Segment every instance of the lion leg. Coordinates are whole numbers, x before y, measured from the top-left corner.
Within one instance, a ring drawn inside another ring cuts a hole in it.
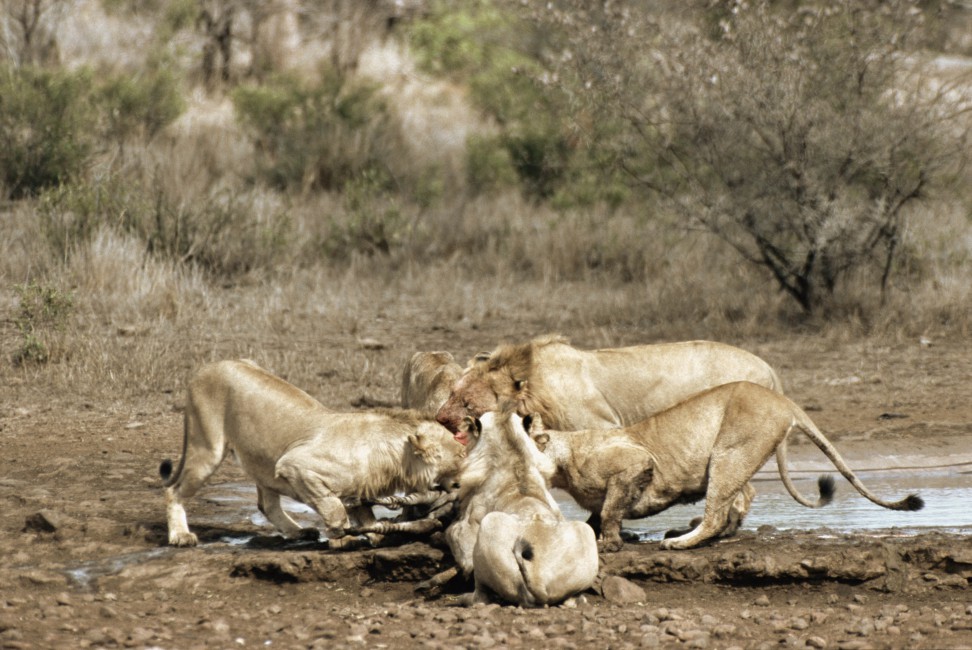
[[[624,472],[615,475],[607,480],[604,500],[600,513],[601,530],[598,539],[598,551],[603,552],[617,552],[624,546],[620,532],[623,518],[631,512],[652,480],[654,464],[649,461],[648,466],[637,465]]]
[[[168,543],[173,546],[195,546],[198,542],[197,536],[189,530],[183,502],[197,493],[220,464],[225,456],[225,447],[221,444],[204,448],[195,448],[189,444],[185,451],[186,456],[182,461],[179,473],[165,489],[168,536]]]
[[[709,462],[709,475],[704,512],[701,523],[689,532],[679,536],[665,539],[661,543],[661,549],[687,549],[698,545],[722,533],[729,525],[730,512],[740,494],[746,491],[747,486],[752,490],[748,497],[750,502],[756,491],[747,485],[749,479],[756,470],[739,472],[740,466],[739,460],[730,456],[722,456]]]
[[[259,511],[271,522],[271,524],[287,538],[294,538],[302,535],[304,529],[291,518],[282,507],[279,493],[261,486],[257,486],[258,502]]]
[[[319,474],[303,466],[299,457],[294,457],[288,453],[281,457],[276,466],[276,476],[288,483],[299,500],[313,507],[323,519],[326,537],[330,540],[336,540],[346,535],[351,525],[347,510],[340,498],[329,489]]]
[[[748,513],[757,492],[751,483],[747,483],[737,495],[730,508],[727,515],[727,525],[719,535],[721,537],[729,537],[735,534],[742,524],[745,517]],[[687,528],[679,528],[666,531],[665,538],[673,538],[690,532],[702,522],[703,517],[694,517],[689,523]]]
[[[722,537],[728,537],[733,535],[738,531],[750,509],[752,502],[756,495],[756,491],[751,482],[748,482],[738,494],[729,510],[727,525],[720,535]]]

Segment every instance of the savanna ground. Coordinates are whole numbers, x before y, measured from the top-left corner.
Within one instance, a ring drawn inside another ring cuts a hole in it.
[[[807,13],[778,2],[782,17],[855,17],[824,30],[808,22],[748,49],[749,38],[711,40],[711,26],[731,24],[719,3],[635,3],[646,23],[622,24],[608,2],[600,31],[554,19],[519,16],[523,2],[385,3],[423,9],[412,17],[381,14],[383,3],[51,1],[1,3],[4,100],[0,106],[0,475],[0,648],[467,647],[972,647],[972,557],[968,534],[750,530],[702,549],[663,553],[650,541],[602,557],[602,581],[571,606],[537,610],[459,606],[460,584],[429,597],[415,585],[451,561],[438,538],[338,554],[319,544],[285,544],[250,519],[256,504],[230,499],[248,481],[230,461],[187,507],[190,525],[204,543],[196,549],[167,548],[159,460],[180,454],[185,381],[205,361],[248,356],[337,410],[397,403],[401,368],[414,350],[450,350],[461,361],[496,344],[559,331],[584,348],[703,338],[752,350],[777,368],[788,394],[807,410],[854,466],[877,466],[894,454],[968,462],[972,448],[972,296],[966,122],[950,123],[940,154],[916,140],[928,96],[967,118],[972,16],[958,3],[875,3],[923,21],[916,40],[879,35],[883,60],[839,30],[856,30],[860,2],[828,3],[837,12]],[[750,249],[703,215],[749,217],[752,205],[768,206],[769,241],[781,234],[786,260],[850,260],[813,311],[800,308]],[[608,88],[570,87],[571,47],[617,74],[596,75]],[[638,114],[600,111],[652,105],[664,116],[694,116],[686,131],[643,129]],[[702,62],[722,65],[725,95],[706,99],[680,70],[707,71]],[[664,153],[689,154],[704,173],[681,181]],[[776,133],[800,146],[761,150],[753,133]],[[882,61],[888,86],[852,93]],[[852,234],[875,232],[888,248],[859,249]],[[230,22],[236,29],[219,77],[217,49]],[[884,101],[911,87],[918,104]],[[805,57],[791,55],[794,32],[803,38]],[[784,220],[791,188],[803,202]],[[817,452],[794,443],[790,458]],[[646,193],[641,180],[669,192]],[[872,216],[891,218],[873,232]]]
[[[298,297],[279,297],[259,286],[226,289],[181,332],[135,324],[101,323],[91,345],[104,346],[104,376],[90,368],[73,368],[70,359],[30,371],[3,365],[0,474],[2,567],[0,571],[0,647],[415,647],[640,647],[652,645],[698,647],[964,647],[972,646],[971,558],[967,536],[929,532],[914,536],[883,534],[821,536],[818,532],[745,531],[739,538],[686,552],[660,552],[656,543],[627,544],[621,554],[602,556],[603,575],[628,577],[636,592],[592,591],[574,606],[530,611],[512,607],[459,607],[458,586],[430,599],[414,591],[417,583],[450,561],[442,544],[411,540],[403,547],[333,553],[322,546],[282,545],[248,518],[255,505],[207,499],[207,488],[188,504],[189,522],[204,543],[197,549],[167,548],[158,461],[180,453],[185,378],[192,368],[212,358],[250,356],[338,410],[397,401],[401,365],[414,350],[448,349],[461,359],[505,341],[557,329],[582,346],[624,345],[663,339],[635,323],[592,327],[579,307],[610,299],[611,288],[592,293],[591,287],[509,286],[456,279],[447,275],[435,279],[384,278],[380,283],[318,276],[294,281]],[[879,464],[881,455],[910,452],[959,457],[972,449],[972,410],[967,397],[972,355],[965,336],[943,336],[922,344],[916,337],[784,334],[731,341],[763,356],[779,370],[789,394],[804,406],[853,463]],[[247,482],[239,469],[227,461],[211,484]],[[255,534],[254,543],[233,546],[224,539]],[[908,417],[881,420],[886,412]]]

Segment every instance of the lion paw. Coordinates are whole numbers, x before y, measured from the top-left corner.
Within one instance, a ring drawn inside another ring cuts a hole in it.
[[[196,534],[189,532],[185,532],[181,533],[170,533],[169,538],[169,545],[179,547],[193,547],[198,545],[198,538]]]
[[[612,553],[620,551],[623,547],[623,541],[619,538],[614,539],[602,539],[597,542],[599,553]]]

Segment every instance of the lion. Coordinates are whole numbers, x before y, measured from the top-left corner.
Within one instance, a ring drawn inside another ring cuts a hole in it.
[[[458,440],[464,443],[464,434],[457,428],[465,416],[477,417],[496,408],[501,399],[514,401],[518,415],[539,414],[546,425],[557,430],[604,429],[631,425],[674,405],[707,388],[733,381],[747,380],[782,393],[782,385],[775,371],[762,359],[740,348],[709,341],[679,342],[587,351],[574,348],[561,336],[547,335],[523,344],[505,344],[473,358],[435,418],[456,434]],[[738,528],[748,511],[755,489],[749,485],[734,506],[729,534]],[[601,530],[596,511],[587,522],[596,530]],[[692,444],[691,432],[685,439],[673,442],[680,445]]]
[[[402,408],[413,409],[433,417],[448,398],[453,386],[462,374],[462,368],[455,360],[451,353],[445,351],[415,352],[403,369],[402,380]]]
[[[504,414],[487,413],[480,419],[467,419],[463,427],[473,438],[466,463],[459,479],[459,518],[446,529],[446,539],[460,569],[467,578],[472,573],[476,589],[465,603],[489,602],[493,598],[532,607],[556,604],[592,586],[597,575],[599,560],[594,532],[586,523],[565,519],[547,487],[547,477],[556,469],[531,441],[519,416],[508,411]]]
[[[188,528],[183,502],[197,492],[229,453],[233,453],[246,473],[256,482],[258,508],[285,537],[300,537],[304,531],[281,507],[281,494],[312,506],[322,518],[329,544],[340,547],[342,538],[361,532],[401,531],[401,527],[377,525],[370,507],[361,502],[394,496],[397,492],[424,493],[436,486],[451,486],[460,470],[465,450],[443,426],[410,410],[333,413],[303,391],[247,360],[228,360],[205,365],[190,379],[185,413],[182,457],[173,475],[171,460],[162,461],[160,473],[165,483],[169,545],[194,547],[199,539]],[[418,525],[420,530],[431,526],[427,521]],[[354,528],[352,517],[361,529]]]
[[[708,390],[639,423],[618,429],[567,432],[546,430],[535,422],[530,435],[544,455],[557,466],[551,485],[565,489],[583,507],[600,514],[601,530],[598,543],[601,551],[618,551],[622,545],[620,533],[622,519],[637,519],[661,512],[672,505],[705,499],[704,516],[689,532],[661,541],[662,549],[688,549],[720,535],[729,527],[734,502],[741,497],[751,502],[749,481],[775,451],[780,477],[789,494],[801,505],[816,508],[830,503],[834,492],[833,478],[823,475],[818,482],[819,498],[815,503],[802,496],[791,482],[787,468],[787,437],[792,430],[802,431],[831,461],[839,472],[865,497],[879,506],[894,510],[920,511],[924,504],[920,497],[912,494],[899,501],[884,501],[866,488],[827,439],[798,405],[783,395],[752,382],[733,382]]]

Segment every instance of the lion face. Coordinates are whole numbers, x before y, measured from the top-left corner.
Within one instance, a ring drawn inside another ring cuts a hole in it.
[[[460,443],[467,444],[468,440],[466,433],[461,430],[464,418],[469,417],[477,418],[497,408],[499,397],[485,373],[479,372],[474,368],[464,374],[455,385],[445,403],[441,406],[436,415],[436,420],[451,431]]]

